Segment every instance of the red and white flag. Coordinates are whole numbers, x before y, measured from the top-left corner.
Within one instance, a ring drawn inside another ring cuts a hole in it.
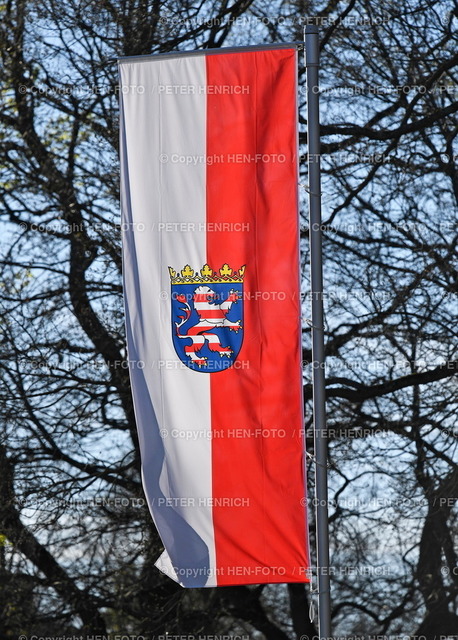
[[[143,481],[148,503],[165,549],[156,566],[185,587],[308,581],[309,562],[306,513],[302,392],[299,266],[297,96],[297,52],[293,46],[216,50],[120,60],[121,134],[121,191],[124,280],[127,340],[133,396],[141,448]]]

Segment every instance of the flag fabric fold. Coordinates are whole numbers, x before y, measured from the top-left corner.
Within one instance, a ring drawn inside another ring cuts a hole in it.
[[[165,549],[156,566],[184,587],[308,581],[309,558],[307,532],[303,425],[299,272],[297,97],[297,55],[295,47],[264,48],[123,59],[119,62],[121,115],[120,132],[123,269],[128,357],[142,460],[142,477],[148,504]]]

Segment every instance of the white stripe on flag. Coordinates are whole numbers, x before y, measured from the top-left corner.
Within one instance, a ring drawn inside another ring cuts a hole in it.
[[[157,270],[157,264],[174,266],[183,259],[189,264],[204,265],[206,253],[205,212],[206,162],[182,163],[179,158],[204,158],[206,151],[206,94],[197,92],[184,95],[184,103],[172,100],[164,88],[179,85],[206,87],[205,57],[198,59],[180,58],[154,64],[120,64],[121,86],[129,88],[128,99],[123,99],[123,116],[125,139],[122,151],[128,174],[123,176],[124,185],[129,185],[131,197],[131,230],[124,222],[123,229],[134,233],[124,233],[126,314],[135,309],[140,310],[136,317],[128,320],[136,327],[129,341],[129,359],[134,360],[142,353],[145,368],[132,367],[136,379],[145,378],[133,385],[137,394],[135,405],[136,414],[152,400],[165,454],[160,473],[158,494],[157,457],[150,449],[162,443],[152,441],[148,415],[138,416],[144,484],[151,511],[166,548],[178,555],[171,559],[166,551],[157,562],[159,568],[182,584],[192,582],[193,576],[186,576],[187,566],[196,568],[196,559],[201,555],[200,566],[201,574],[211,576],[207,584],[216,584],[211,499],[212,493],[211,460],[210,382],[207,376],[197,374],[182,364],[170,340],[163,339],[171,333],[170,281],[166,270]],[[182,223],[185,230],[181,235],[173,232]],[[176,575],[175,567],[184,574]],[[174,515],[183,516],[183,523]],[[185,550],[190,557],[182,557]]]

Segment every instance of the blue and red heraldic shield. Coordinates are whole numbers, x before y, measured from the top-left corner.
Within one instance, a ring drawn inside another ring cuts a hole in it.
[[[220,270],[214,271],[206,264],[200,271],[195,273],[188,264],[178,274],[169,267],[172,289],[171,295],[172,309],[172,334],[175,350],[183,363],[196,371],[211,372],[222,371],[233,365],[240,351],[243,338],[243,286],[244,266],[239,271],[234,271],[225,263]]]
[[[119,63],[121,91],[121,198],[126,329],[131,383],[142,458],[142,480],[148,504],[164,546],[156,567],[185,587],[308,581],[309,561],[306,509],[302,391],[298,208],[297,51],[287,45],[261,48],[124,59]]]

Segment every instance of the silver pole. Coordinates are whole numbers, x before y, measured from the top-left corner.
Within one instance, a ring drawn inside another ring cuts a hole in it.
[[[313,409],[316,468],[316,517],[317,539],[319,615],[319,640],[331,639],[330,606],[329,552],[327,457],[327,444],[325,402],[323,295],[322,256],[321,211],[320,144],[319,119],[319,85],[318,80],[319,58],[319,43],[318,28],[313,25],[307,25],[305,33],[306,71],[307,79],[307,134],[309,185],[309,227],[311,274],[312,318]]]

